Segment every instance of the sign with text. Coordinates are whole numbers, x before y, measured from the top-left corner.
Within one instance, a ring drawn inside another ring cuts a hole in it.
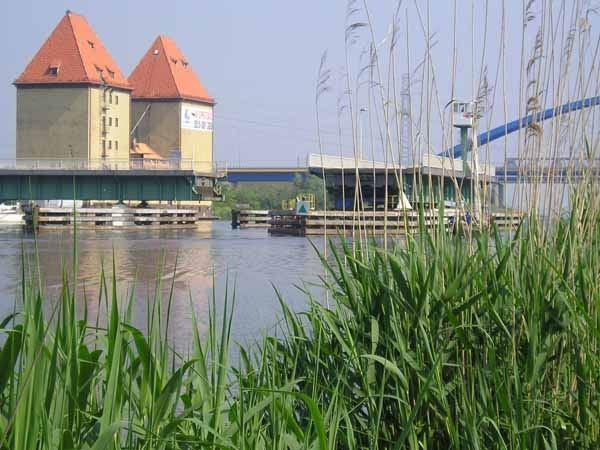
[[[211,109],[204,109],[188,106],[182,106],[181,128],[187,129],[212,132],[213,126],[213,114]]]

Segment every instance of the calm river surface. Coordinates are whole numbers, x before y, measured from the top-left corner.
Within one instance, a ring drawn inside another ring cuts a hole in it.
[[[167,298],[173,279],[174,289],[171,318],[171,335],[177,348],[184,351],[188,349],[192,334],[191,319],[191,307],[195,310],[201,327],[206,327],[209,306],[214,292],[218,310],[223,308],[227,278],[230,295],[235,287],[235,309],[232,330],[233,340],[249,343],[267,331],[272,331],[282,313],[273,285],[279,289],[286,303],[297,311],[306,307],[306,296],[296,286],[304,286],[319,295],[318,288],[314,287],[323,271],[315,251],[307,239],[292,237],[272,237],[264,230],[231,230],[229,222],[204,223],[196,230],[78,231],[78,308],[82,312],[84,301],[91,321],[99,316],[102,323],[105,317],[105,308],[97,305],[100,286],[100,274],[103,267],[111,283],[113,252],[115,256],[117,280],[122,304],[135,285],[135,297],[134,324],[144,329],[146,325],[147,309],[156,296],[157,284],[162,295],[163,314],[166,313]],[[0,231],[0,260],[2,264],[0,275],[0,318],[6,316],[20,300],[22,257],[35,267],[35,241],[33,235],[16,228],[2,227]],[[38,234],[39,267],[45,288],[45,310],[50,312],[58,297],[64,267],[69,273],[73,251],[73,234],[69,232],[46,232]],[[316,239],[315,244],[320,247],[323,239]]]

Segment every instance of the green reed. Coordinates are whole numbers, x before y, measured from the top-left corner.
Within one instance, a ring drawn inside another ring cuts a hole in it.
[[[322,262],[329,275],[323,278],[330,300],[329,308],[307,293],[308,307],[304,313],[292,312],[281,298],[283,332],[280,337],[267,336],[258,347],[239,348],[239,365],[229,362],[234,293],[226,293],[222,320],[216,321],[214,296],[207,331],[200,337],[195,315],[192,351],[182,355],[169,346],[167,321],[159,294],[151,306],[146,331],[131,326],[134,295],[119,299],[116,281],[101,274],[99,302],[109,311],[105,328],[90,322],[85,311],[76,312],[77,292],[66,272],[59,301],[47,315],[43,312],[44,293],[24,268],[20,311],[0,324],[6,337],[0,355],[0,449],[171,449],[216,448],[248,449],[341,448],[480,449],[597,448],[600,444],[600,285],[600,222],[589,214],[572,214],[544,234],[534,218],[510,236],[497,233],[469,240],[440,233],[411,238],[387,252],[375,244],[361,252],[344,243],[331,246],[332,256]]]

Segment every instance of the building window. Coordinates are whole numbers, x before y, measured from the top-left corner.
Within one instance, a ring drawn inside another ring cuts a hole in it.
[[[115,117],[114,122],[115,122],[114,125],[116,127],[118,127],[118,117]]]
[[[106,156],[106,141],[104,140],[102,140],[102,155],[103,157]]]
[[[110,92],[109,95],[109,103],[111,104],[113,103],[113,99],[112,92]]]
[[[112,147],[112,142],[110,139],[108,142],[108,149],[110,150]]]
[[[103,69],[100,67],[96,65],[95,64],[95,68],[97,72],[98,76],[100,80],[103,80]]]
[[[114,98],[116,106],[117,104],[118,106],[118,95],[115,94]]]
[[[116,139],[114,142],[115,146],[115,150],[118,150],[118,142]]]
[[[108,125],[111,126],[112,126],[112,117],[109,117],[109,120]]]

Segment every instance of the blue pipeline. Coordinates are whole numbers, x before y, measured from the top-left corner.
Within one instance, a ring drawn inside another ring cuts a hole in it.
[[[532,114],[497,127],[478,135],[477,139],[479,146],[483,145],[503,137],[529,125],[550,119],[554,117],[573,112],[579,110],[600,105],[600,96],[599,96],[568,103],[558,107],[546,109],[545,111]],[[452,148],[438,154],[438,156],[442,156],[458,158],[462,155],[462,148],[461,144],[457,144]]]

